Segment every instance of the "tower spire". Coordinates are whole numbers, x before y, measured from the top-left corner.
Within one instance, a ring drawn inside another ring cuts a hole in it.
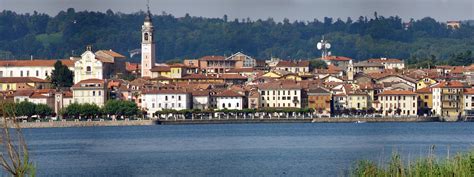
[[[145,18],[145,22],[151,22],[151,18],[152,20],[151,15],[151,14],[149,6],[149,0],[147,0],[147,6],[146,4],[147,8],[147,13]]]

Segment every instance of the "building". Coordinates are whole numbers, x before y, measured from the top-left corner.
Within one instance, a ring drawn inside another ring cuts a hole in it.
[[[381,107],[377,109],[379,110],[383,110],[383,115],[397,115],[412,116],[416,116],[418,108],[417,103],[417,94],[411,91],[401,90],[387,90],[377,95],[378,96]]]
[[[467,85],[458,81],[446,81],[438,84],[432,87],[433,93],[433,113],[436,115],[447,118],[457,118],[461,116],[463,111],[463,95],[464,89],[469,87]]]
[[[260,94],[260,100],[261,108],[302,108],[302,87],[298,84],[296,82],[292,83],[273,82],[271,83],[266,83],[258,85],[258,89]]]
[[[369,97],[367,93],[357,90],[357,91],[350,92],[346,93],[347,97],[347,107],[345,108],[351,109],[353,108],[357,110],[367,110],[369,105],[368,104],[368,99]]]
[[[433,79],[426,77],[419,79],[417,83],[417,89],[421,89],[423,88],[430,87],[432,85],[437,83],[437,81]]]
[[[276,70],[281,70],[289,72],[298,74],[301,73],[306,73],[310,72],[309,69],[309,61],[285,61],[281,60],[283,61],[279,61],[277,65],[275,67]]]
[[[63,91],[55,92],[55,103],[54,108],[53,110],[57,113],[58,113],[64,108],[65,108],[74,102],[73,95],[73,93],[72,92],[68,90],[69,91]]]
[[[141,56],[141,76],[144,77],[151,77],[152,75],[150,69],[154,66],[156,61],[155,56],[156,56],[155,51],[155,44],[154,37],[153,32],[154,34],[154,28],[152,22],[152,17],[149,8],[145,17],[144,23],[142,26],[142,35]]]
[[[383,64],[375,62],[372,63],[367,61],[364,61],[356,63],[353,66],[356,74],[357,73],[379,73],[383,71],[385,67]]]
[[[155,89],[151,90],[146,90],[142,91],[142,109],[146,110],[148,115],[151,116],[157,111],[166,110],[180,110],[191,109],[192,103],[192,98],[191,94],[183,90],[164,90]]]
[[[446,24],[448,28],[455,29],[459,29],[461,25],[461,21],[447,21],[447,22]]]
[[[6,60],[0,61],[0,77],[33,77],[41,79],[46,79],[50,77],[54,68],[54,64],[58,61],[67,66],[70,70],[74,71],[74,60],[65,59],[59,60],[38,60]]]
[[[419,115],[423,115],[425,114],[429,115],[431,114],[431,110],[433,107],[433,99],[432,88],[428,87],[423,87],[425,88],[418,89],[416,92],[418,98],[417,100],[419,111],[423,111],[418,113]]]
[[[105,103],[107,99],[107,89],[105,80],[99,79],[87,79],[79,82],[73,85],[71,88],[73,95],[73,99],[75,103],[83,104],[88,103],[90,104],[94,104],[100,107],[102,107]]]
[[[218,93],[212,96],[216,98],[216,105],[218,110],[226,109],[233,110],[241,110],[244,106],[244,95],[243,95],[232,90],[225,90],[223,91]]]
[[[192,108],[194,109],[205,110],[209,109],[210,98],[210,94],[209,91],[205,90],[195,90],[191,92],[192,96],[193,102]]]
[[[341,56],[327,56],[323,58],[320,59],[324,61],[325,61],[328,66],[331,65],[333,65],[340,68],[344,70],[346,70],[348,65],[349,65],[349,62],[353,60],[352,59],[347,57]]]
[[[83,80],[94,79],[99,79],[101,80],[106,78],[104,70],[104,63],[98,58],[96,56],[92,51],[92,50],[91,46],[87,46],[86,50],[81,56],[81,58],[74,63],[74,83],[78,83]]]
[[[46,80],[38,78],[32,77],[0,77],[0,91],[5,91],[14,90],[12,91],[19,90],[25,90],[42,89],[49,88],[50,86],[50,82]]]
[[[237,52],[226,59],[226,60],[230,60],[241,61],[242,65],[241,64],[241,68],[252,68],[257,66],[257,61],[251,57],[240,52]],[[237,66],[240,66],[239,63]],[[238,68],[240,67],[236,67]]]
[[[466,88],[464,92],[464,101],[463,99],[464,104],[464,108],[463,115],[466,116],[474,116],[474,88]]]
[[[308,107],[314,109],[316,113],[320,114],[327,115],[329,116],[331,112],[331,104],[332,96],[330,91],[324,88],[320,87],[315,87],[317,88],[311,88],[307,91],[308,101]]]
[[[391,59],[385,58],[382,58],[378,59],[369,59],[368,62],[371,63],[382,63],[380,64],[384,65],[384,69],[399,69],[401,70],[405,68],[405,65],[403,61],[399,59]]]
[[[258,92],[259,91],[254,89],[250,91],[248,95],[248,108],[251,109],[258,109],[260,106],[260,101],[259,103],[260,97],[260,93]]]

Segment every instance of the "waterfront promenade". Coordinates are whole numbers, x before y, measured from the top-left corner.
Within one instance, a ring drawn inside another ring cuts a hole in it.
[[[209,119],[167,119],[153,120],[149,119],[145,120],[140,119],[110,120],[76,120],[65,120],[55,121],[51,120],[47,121],[38,121],[28,122],[24,121],[19,123],[21,128],[40,128],[63,127],[84,127],[107,126],[147,126],[159,124],[164,125],[187,124],[235,124],[258,123],[347,123],[386,122],[436,122],[441,120],[436,117],[377,117],[379,118],[368,117],[324,118],[295,117],[289,118],[276,118],[243,118]]]

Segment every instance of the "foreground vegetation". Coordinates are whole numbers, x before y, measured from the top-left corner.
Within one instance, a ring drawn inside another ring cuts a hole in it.
[[[407,162],[397,153],[393,154],[390,160],[387,164],[377,164],[372,161],[366,160],[359,161],[353,170],[351,175],[355,177],[470,177],[474,176],[474,150],[471,151],[457,154],[453,157],[449,157],[449,155],[445,158],[441,159],[436,157],[432,151],[428,154],[428,157],[411,160]]]

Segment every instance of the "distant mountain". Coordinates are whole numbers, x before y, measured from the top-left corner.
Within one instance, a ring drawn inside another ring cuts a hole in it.
[[[153,17],[153,23],[156,29],[157,54],[158,62],[173,59],[196,58],[207,55],[229,55],[240,51],[259,59],[267,59],[271,57],[298,59],[316,58],[320,56],[320,52],[316,48],[316,44],[323,35],[332,43],[332,54],[346,56],[358,59],[363,59],[379,57],[389,57],[405,59],[410,58],[437,58],[448,59],[456,54],[469,50],[474,51],[474,26],[464,25],[458,30],[448,29],[445,24],[428,17],[423,19],[404,23],[399,17],[391,17],[375,16],[370,18],[364,17],[343,20],[324,17],[322,21],[314,21],[308,22],[283,20],[283,22],[276,22],[272,19],[252,21],[248,20],[229,20],[226,15],[222,18],[207,18],[186,16],[181,18],[177,18],[169,14],[162,14]],[[73,9],[67,9],[52,17],[45,14],[20,14],[10,11],[4,11],[0,13],[0,58],[52,58],[68,58],[72,55],[80,55],[84,50],[86,45],[92,44],[94,49],[112,49],[130,57],[130,52],[140,48],[141,27],[145,16],[144,11],[131,14],[115,13],[110,10],[105,13],[83,11],[77,12]],[[140,56],[135,54],[131,61],[138,61]]]

